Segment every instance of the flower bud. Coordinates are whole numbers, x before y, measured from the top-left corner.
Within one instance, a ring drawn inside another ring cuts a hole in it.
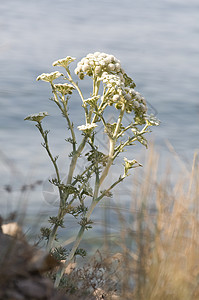
[[[140,94],[138,93],[136,93],[136,100],[140,102],[142,98]]]
[[[76,75],[80,72],[82,72],[82,69],[79,65],[74,71]]]
[[[114,102],[118,102],[120,100],[120,96],[117,94],[115,94],[112,99]]]
[[[89,60],[89,65],[94,66],[95,64],[93,60]]]
[[[131,88],[129,91],[132,96],[136,96],[136,91],[135,90]]]
[[[112,62],[109,54],[104,60],[106,64],[108,64]]]
[[[100,66],[96,66],[95,69],[95,74],[98,75],[99,75],[99,74],[101,71],[101,67]]]
[[[84,73],[82,72],[81,71],[78,75],[80,80],[83,80],[84,78]]]
[[[88,65],[89,63],[89,59],[88,58],[84,58],[83,63]]]
[[[143,113],[145,113],[147,110],[146,106],[144,104],[140,104],[140,108]]]
[[[100,66],[105,67],[106,65],[107,64],[103,61],[105,60],[100,60],[99,63]]]
[[[133,104],[136,109],[140,108],[139,107],[139,103],[136,101],[134,101]]]
[[[108,71],[114,71],[115,69],[115,65],[112,63],[110,63],[110,65],[109,63],[107,67]]]
[[[115,66],[116,72],[119,72],[121,68],[121,67],[120,63],[116,63]]]
[[[111,62],[115,62],[115,57],[113,55],[109,55],[109,57],[111,61]]]
[[[93,57],[93,54],[89,53],[90,54],[87,54],[86,58],[90,58]]]
[[[144,97],[141,98],[143,99],[141,99],[143,104],[146,106],[146,101]]]
[[[115,63],[116,63],[120,64],[121,67],[121,65],[120,59],[119,61],[116,57],[115,59]]]
[[[104,76],[102,77],[108,76],[108,72],[103,72],[102,76]]]
[[[85,72],[89,70],[90,68],[91,67],[87,64],[84,64],[82,67],[82,71]]]
[[[126,98],[124,99],[128,101],[131,100],[131,95],[129,94],[125,94],[124,98]]]
[[[87,72],[87,75],[91,77],[93,74],[91,67]]]
[[[95,52],[93,55],[96,57],[98,57],[100,54],[100,52]]]
[[[102,52],[102,53],[99,54],[99,58],[100,57],[104,58],[107,57],[107,54]]]

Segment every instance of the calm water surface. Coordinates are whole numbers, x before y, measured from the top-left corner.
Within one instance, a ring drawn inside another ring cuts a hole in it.
[[[154,128],[149,140],[155,140],[158,150],[162,155],[164,163],[171,155],[166,145],[166,140],[171,143],[182,160],[189,166],[194,152],[199,146],[199,0],[154,0],[150,1],[146,0],[135,1],[129,0],[118,1],[64,0],[51,1],[43,0],[28,1],[22,0],[9,0],[0,2],[1,17],[0,22],[0,96],[1,116],[0,120],[1,198],[1,206],[5,208],[5,201],[9,201],[6,210],[16,199],[10,201],[10,196],[4,190],[4,184],[12,183],[16,191],[22,183],[33,180],[45,180],[53,172],[44,150],[40,147],[41,139],[38,132],[32,123],[24,122],[24,117],[31,113],[42,111],[47,111],[51,114],[46,125],[51,129],[52,136],[51,143],[54,153],[64,155],[60,160],[61,164],[65,163],[66,155],[69,151],[64,141],[65,135],[64,123],[53,104],[48,100],[51,94],[48,84],[34,81],[40,73],[53,71],[52,62],[57,59],[70,55],[80,59],[89,52],[100,51],[113,54],[121,60],[123,67],[130,76],[134,78],[138,89],[145,97],[151,105],[151,110],[157,113],[162,122],[160,127]],[[83,117],[81,107],[78,103],[79,99],[75,98],[72,103],[70,112],[76,125],[82,125]],[[41,191],[33,201],[29,194],[30,207],[35,209],[45,205]],[[82,88],[85,93],[90,91],[89,81],[82,81]],[[140,151],[139,147],[134,149],[132,155],[136,157]]]

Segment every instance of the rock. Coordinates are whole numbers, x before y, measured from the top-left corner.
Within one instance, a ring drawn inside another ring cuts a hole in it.
[[[24,235],[22,231],[22,228],[15,222],[11,222],[13,223],[4,224],[1,226],[2,230],[3,233],[12,236],[19,238],[22,238]]]
[[[19,229],[17,223],[12,226],[5,226],[3,224],[3,231],[0,224],[0,300],[70,300],[66,297],[58,293],[56,289],[54,289],[52,281],[49,279],[44,277],[44,272],[52,270],[60,264],[48,253],[37,249],[37,248],[28,244],[23,235],[17,235],[18,229]],[[10,236],[6,233],[12,234]]]

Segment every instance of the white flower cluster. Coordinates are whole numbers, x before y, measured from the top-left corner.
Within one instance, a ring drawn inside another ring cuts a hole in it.
[[[139,124],[144,123],[145,118],[147,109],[146,103],[145,99],[141,95],[141,94],[134,90],[135,86],[136,86],[133,80],[129,77],[127,75],[122,68],[119,60],[115,56],[104,53],[96,52],[94,53],[89,53],[86,57],[82,58],[80,62],[78,62],[75,72],[79,77],[81,79],[83,79],[85,75],[92,77],[96,84],[99,86],[99,82],[102,82],[104,86],[104,92],[101,98],[102,102],[105,102],[109,105],[115,105],[115,109],[120,109],[124,108],[127,113],[134,111],[136,120]],[[52,84],[53,80],[64,75],[61,73],[57,71],[50,73],[44,73],[37,77],[37,80],[41,80],[49,82]],[[65,83],[63,84],[54,84],[56,90],[63,95],[72,94],[74,87],[70,84]],[[76,59],[70,56],[58,60],[53,63],[53,66],[61,66],[68,70],[68,65]],[[97,103],[97,98],[90,98],[86,100],[85,99],[85,103],[94,107]],[[79,130],[88,131],[93,128],[88,128],[90,124],[83,127]]]
[[[55,89],[63,95],[70,94],[72,94],[72,90],[76,89],[73,87],[73,85],[66,83],[63,84],[56,84],[54,85]]]
[[[119,76],[115,75],[105,75],[102,79],[109,89],[110,93],[108,100],[106,99],[102,96],[102,101],[107,101],[109,105],[111,105],[115,104],[116,109],[121,109],[124,103],[125,105],[125,109],[127,113],[129,113],[133,110],[138,112],[138,111],[143,114],[147,111],[146,101],[139,92],[135,91],[134,89],[124,85],[126,84],[121,80]]]
[[[52,63],[54,64],[51,65],[56,66],[61,66],[65,68],[67,68],[69,64],[75,60],[76,58],[69,56],[66,57],[62,59],[60,59]]]
[[[125,87],[124,88],[119,90],[117,94],[116,94],[112,97],[112,101],[114,102],[117,109],[121,109],[123,103],[125,103],[125,109],[127,113],[129,113],[133,110],[140,113],[145,114],[147,110],[146,101],[144,97],[138,92],[133,89],[134,88]]]
[[[114,74],[122,72],[120,61],[113,56],[105,53],[96,52],[92,54],[90,53],[85,57],[77,64],[77,68],[75,70],[75,74],[79,76],[80,79],[83,79],[85,75],[92,76],[96,76],[94,75],[101,76],[103,72],[113,73]]]
[[[99,94],[98,96],[94,96],[90,98],[85,99],[84,102],[90,105],[91,106],[95,106],[100,97]]]
[[[81,131],[88,132],[92,131],[96,126],[97,128],[97,124],[93,123],[92,124],[88,124],[79,126],[77,128]]]
[[[60,77],[61,76],[63,76],[63,74],[58,71],[54,71],[56,72],[47,73],[43,73],[36,78],[37,81],[41,80],[52,83],[52,81]]]
[[[111,97],[109,97],[108,102],[111,106],[114,102],[117,109],[121,109],[121,108],[124,102],[125,104],[125,109],[127,113],[129,113],[133,110],[136,110],[142,112],[143,114],[146,113],[147,109],[146,102],[139,92],[135,91],[133,87],[126,86],[125,77],[121,73],[118,75],[109,74],[106,72],[104,72],[101,77],[102,82],[106,84],[107,88],[111,91]]]
[[[23,120],[35,121],[38,122],[42,122],[41,121],[44,117],[48,116],[48,113],[46,112],[41,112],[39,113],[32,114],[28,116]]]
[[[102,80],[102,82],[106,84],[107,88],[120,88],[120,89],[124,88],[124,83],[125,81],[122,74],[120,73],[119,75],[109,74],[106,72],[104,72],[101,77],[100,80]]]
[[[121,109],[124,104],[125,106],[125,112],[130,113],[133,109],[142,119],[147,110],[146,101],[141,95],[141,94],[134,90],[135,84],[131,78],[127,76],[122,68],[119,60],[113,56],[105,53],[96,52],[92,54],[90,52],[86,57],[82,58],[80,62],[77,65],[75,72],[81,80],[86,75],[93,77],[97,76],[97,81],[102,81],[107,91],[108,91],[107,96],[102,96],[102,101],[107,101],[108,104],[111,105],[115,104],[116,109]]]

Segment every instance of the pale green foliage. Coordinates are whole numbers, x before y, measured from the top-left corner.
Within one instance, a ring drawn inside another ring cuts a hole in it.
[[[135,91],[135,83],[122,69],[120,61],[113,56],[105,53],[96,52],[93,54],[89,54],[78,63],[75,72],[81,80],[86,76],[92,77],[93,87],[90,98],[85,99],[78,84],[72,78],[68,65],[76,59],[70,56],[55,61],[52,66],[60,66],[65,68],[66,76],[57,71],[50,73],[44,73],[37,77],[37,80],[42,80],[50,83],[54,97],[52,99],[61,111],[66,120],[70,135],[66,140],[72,144],[71,161],[66,182],[61,182],[60,173],[57,163],[58,156],[54,157],[50,150],[48,140],[48,131],[43,129],[41,120],[47,113],[34,115],[38,117],[28,117],[25,119],[35,121],[44,141],[43,146],[46,150],[55,168],[56,176],[51,183],[58,187],[60,198],[60,206],[56,217],[49,217],[50,226],[49,230],[42,230],[46,233],[44,236],[48,241],[47,246],[47,250],[53,253],[54,241],[56,237],[58,227],[63,227],[63,222],[65,214],[70,214],[79,219],[80,229],[71,251],[67,257],[66,266],[68,265],[76,254],[84,231],[92,227],[92,222],[90,216],[94,208],[102,198],[111,194],[111,190],[127,176],[130,169],[141,165],[135,160],[129,160],[125,157],[124,170],[123,175],[118,175],[118,179],[109,186],[102,190],[101,187],[116,157],[128,146],[133,145],[136,140],[147,147],[147,141],[143,134],[150,132],[147,127],[159,124],[153,115],[149,117],[146,115],[147,109],[146,102],[139,92]],[[84,111],[85,117],[85,124],[77,126],[82,133],[82,140],[79,144],[76,138],[76,134],[73,124],[68,115],[68,109],[69,101],[74,89],[79,93]],[[107,153],[100,152],[95,140],[95,127],[102,125],[109,141],[109,148]],[[87,164],[81,174],[74,176],[78,159],[82,153],[86,145],[90,147],[90,151],[86,154]],[[105,109],[112,106],[120,113],[116,118],[114,112],[113,113],[115,120],[110,124],[105,113]],[[64,271],[63,267],[57,276],[56,285],[58,285]],[[122,122],[126,123],[125,118],[125,114],[131,114],[131,122],[124,125]],[[68,82],[55,84],[52,82],[60,77]],[[90,207],[85,207],[85,200],[89,197],[92,199]],[[94,186],[91,186],[91,180],[94,180]],[[98,94],[102,85],[102,93]]]

